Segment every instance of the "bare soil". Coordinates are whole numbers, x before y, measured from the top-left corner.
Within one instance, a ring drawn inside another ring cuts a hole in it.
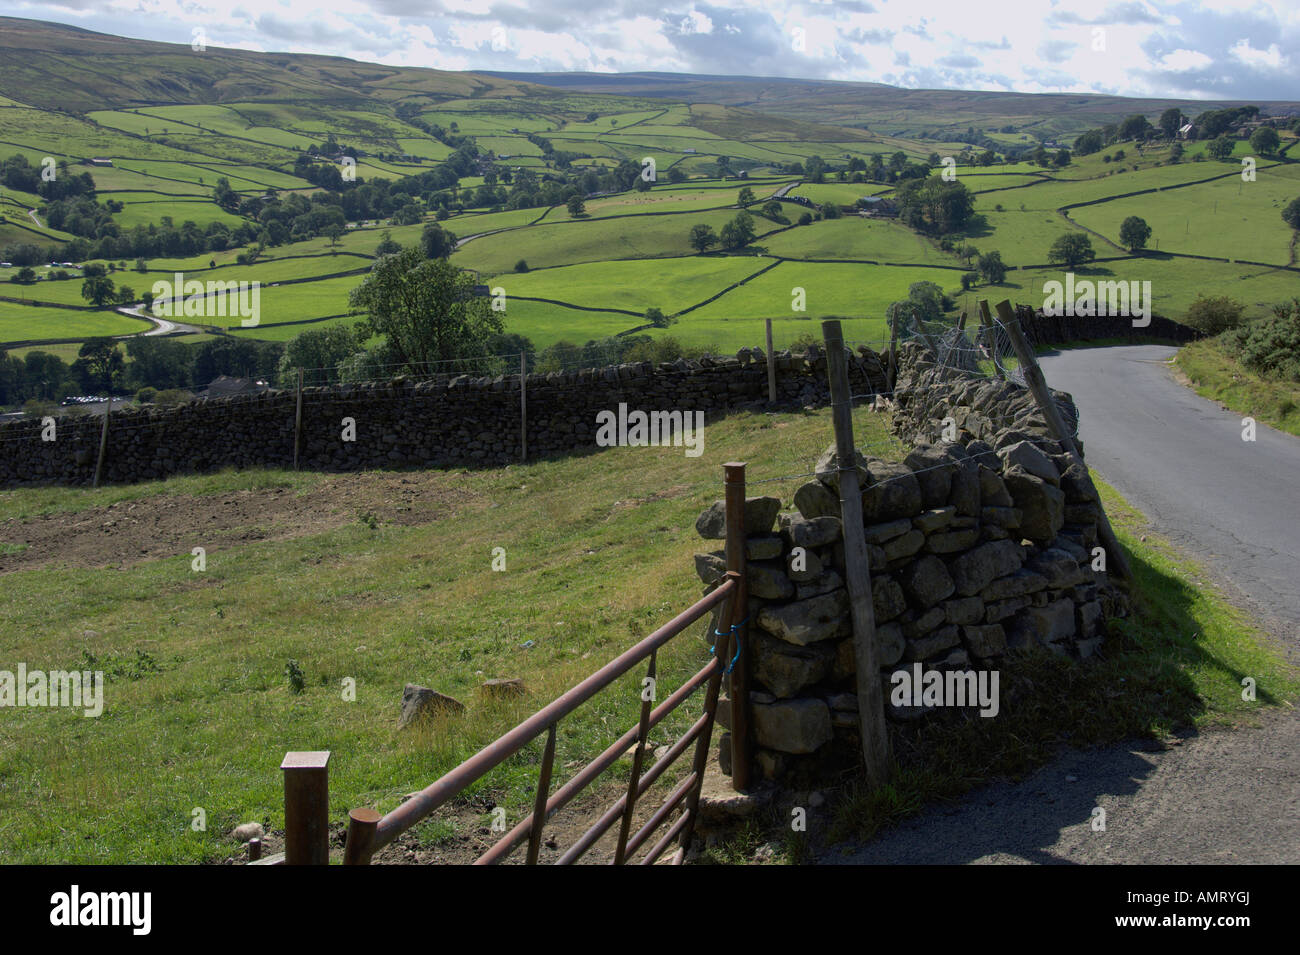
[[[318,534],[360,520],[411,526],[442,520],[461,507],[474,506],[478,495],[458,472],[367,472],[330,476],[303,493],[285,487],[194,495],[161,494],[80,511],[0,522],[0,574],[56,564],[80,567],[121,567],[189,552],[199,538],[208,550],[256,541],[277,541]]]

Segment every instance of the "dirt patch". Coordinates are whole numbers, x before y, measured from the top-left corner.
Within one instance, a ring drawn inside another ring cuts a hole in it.
[[[483,823],[496,805],[489,796],[459,798],[432,816],[447,826],[449,833],[432,842],[422,841],[415,830],[409,831],[378,852],[371,861],[376,865],[469,865],[504,836]],[[607,782],[596,790],[581,794],[548,821],[544,830],[538,861],[541,865],[552,864],[589,829],[623,792],[622,784]],[[613,863],[618,827],[617,822],[578,862],[585,865],[607,865]],[[634,814],[636,822],[633,832],[646,822],[664,798],[667,789],[648,792]],[[329,841],[331,863],[341,863],[346,839],[346,824],[331,824]],[[284,850],[283,830],[271,830],[262,838],[263,857],[269,857]],[[636,858],[640,859],[678,817],[675,812],[638,850]],[[527,843],[525,839],[503,863],[518,866],[526,861]],[[246,863],[246,849],[238,849],[215,864],[236,865]],[[668,864],[677,850],[674,844],[658,860],[659,864]]]
[[[305,493],[282,487],[198,495],[162,494],[73,513],[57,513],[29,519],[11,519],[0,523],[0,574],[55,564],[82,567],[120,567],[191,552],[192,547],[202,545],[210,553],[219,547],[258,541],[284,540],[321,533],[357,521],[415,526],[443,519],[461,507],[473,506],[476,496],[464,474],[443,472],[405,473],[369,472],[328,477]]]

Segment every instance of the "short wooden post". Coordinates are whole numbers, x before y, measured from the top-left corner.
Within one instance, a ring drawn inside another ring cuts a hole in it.
[[[299,470],[299,456],[301,440],[302,406],[303,369],[298,367],[296,379],[296,401],[294,447],[294,471]]]
[[[287,752],[280,767],[284,773],[285,805],[285,863],[289,865],[327,865],[329,856],[328,835],[328,771],[329,751]]]
[[[525,352],[520,352],[520,410],[521,422],[520,426],[521,440],[521,461],[527,461],[527,406],[526,389],[527,367],[527,356]]]
[[[1098,501],[1099,521],[1099,534],[1109,558],[1110,564],[1122,579],[1131,579],[1131,570],[1126,556],[1110,524],[1090,475],[1089,470],[1061,416],[1048,387],[1033,350],[1025,338],[1009,301],[1004,300],[996,305],[996,310],[1016,353],[1027,384],[1049,427],[1074,461],[1081,469],[1090,489]]]
[[[874,789],[886,783],[891,773],[891,748],[886,728],[879,656],[876,640],[873,601],[852,421],[850,392],[841,326],[839,320],[825,320],[822,324],[827,355],[832,403],[832,416],[839,464],[838,479],[844,547],[846,581],[850,604],[858,699],[860,733],[867,784]]]
[[[100,437],[96,467],[92,487],[97,488],[100,483],[106,455],[109,425],[109,421],[113,401],[111,393],[105,408]]]
[[[256,837],[247,842],[247,861],[252,862],[260,860],[262,856],[262,844],[260,838]]]
[[[927,346],[934,354],[936,364],[938,364],[940,357],[940,352],[937,343],[925,329],[922,321],[917,313],[913,311],[912,316],[913,322],[919,335]]]
[[[772,319],[770,317],[765,320],[766,324],[767,369],[769,401],[775,405],[777,399],[777,391],[776,370],[773,343]]]
[[[741,792],[749,788],[751,771],[751,745],[749,725],[749,676],[750,656],[745,622],[748,616],[748,586],[746,574],[745,488],[745,464],[732,462],[724,465],[726,530],[725,550],[727,570],[740,574],[740,586],[732,603],[731,622],[735,628],[730,635],[730,641],[719,639],[716,645],[730,655],[723,661],[729,664],[736,660],[731,670],[729,690],[732,712],[732,788]]]
[[[376,810],[369,808],[352,809],[349,814],[349,823],[344,850],[343,865],[369,865],[371,856],[371,849],[377,825],[382,817]]]

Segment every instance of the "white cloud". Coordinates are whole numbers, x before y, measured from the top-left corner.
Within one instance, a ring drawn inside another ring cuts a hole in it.
[[[358,0],[306,6],[298,0],[128,0],[4,0],[9,15],[62,21],[102,32],[188,44],[193,26],[203,26],[209,45],[336,55],[396,65],[418,65],[449,69],[635,71],[641,70],[798,76],[895,83],[912,87],[1022,90],[1026,92],[1115,92],[1132,95],[1300,99],[1300,2],[1289,0],[1001,0],[993,7],[968,0],[796,0],[661,0],[650,9],[634,0]],[[1094,29],[1105,30],[1105,50],[1094,50]],[[792,33],[802,29],[800,49],[792,49]]]
[[[1159,70],[1184,71],[1203,68],[1210,65],[1215,61],[1211,57],[1199,51],[1179,49],[1163,56],[1155,65]]]
[[[1253,47],[1248,39],[1240,39],[1233,46],[1229,52],[1234,58],[1251,67],[1265,67],[1271,69],[1280,69],[1283,64],[1284,58],[1278,45],[1272,42],[1266,50],[1260,50]]]
[[[679,29],[684,34],[712,34],[714,25],[712,19],[698,10],[693,9],[680,20]]]

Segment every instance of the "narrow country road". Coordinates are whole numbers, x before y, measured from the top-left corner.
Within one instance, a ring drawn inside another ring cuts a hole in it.
[[[818,858],[821,864],[1115,864],[1300,863],[1300,710],[1285,708],[1263,716],[1261,727],[1189,735],[1168,746],[1144,741],[1066,752],[1020,783],[993,782],[947,807],[932,807],[865,844],[833,847]],[[1169,362],[1177,349],[1163,346],[1119,346],[1066,351],[1041,358],[1048,385],[1072,393],[1080,412],[1080,434],[1089,466],[1146,515],[1155,531],[1173,541],[1264,622],[1294,661],[1300,654],[1300,440],[1259,425],[1255,442],[1242,441],[1242,419],[1176,382]],[[1105,811],[1105,830],[1092,828],[1097,807]]]
[[[1131,504],[1147,516],[1153,527],[1244,598],[1247,606],[1295,646],[1300,644],[1300,440],[1259,424],[1254,442],[1243,440],[1242,416],[1199,396],[1175,380],[1168,362],[1177,353],[1174,347],[1149,345],[1067,350],[1040,360],[1050,386],[1072,393],[1080,412],[1080,432],[1088,465],[1119,490]]]

